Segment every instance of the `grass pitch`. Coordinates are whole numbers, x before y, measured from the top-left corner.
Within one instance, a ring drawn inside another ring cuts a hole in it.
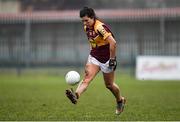
[[[100,72],[97,76],[92,82],[85,93],[80,98],[77,105],[71,104],[69,100],[65,96],[65,89],[70,88],[65,82],[63,73],[55,74],[41,74],[37,73],[31,74],[22,74],[20,77],[13,73],[4,73],[0,72],[0,120],[3,121],[7,120],[12,121],[16,120],[17,121],[67,121],[86,121],[90,120],[103,121],[118,121],[123,120],[134,121],[155,121],[176,121],[180,120],[180,81],[140,81],[136,80],[132,77],[126,74],[122,74],[116,73],[116,83],[120,86],[122,93],[127,99],[127,104],[123,113],[119,116],[115,115],[115,100],[111,92],[106,89],[102,79],[102,75]],[[72,87],[75,88],[76,86]]]

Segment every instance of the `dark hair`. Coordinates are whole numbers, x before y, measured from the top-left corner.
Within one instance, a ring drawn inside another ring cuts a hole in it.
[[[84,8],[80,10],[80,16],[81,18],[85,16],[87,16],[91,18],[96,18],[96,15],[93,9],[92,8],[84,7]]]

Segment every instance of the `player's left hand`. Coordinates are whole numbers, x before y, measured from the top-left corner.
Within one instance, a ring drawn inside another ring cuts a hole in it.
[[[109,63],[109,67],[113,68],[114,72],[116,70],[117,62],[116,58],[110,58]]]

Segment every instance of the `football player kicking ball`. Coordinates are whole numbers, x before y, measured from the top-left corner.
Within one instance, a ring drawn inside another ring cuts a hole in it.
[[[121,96],[119,87],[118,86],[114,81],[114,76],[117,63],[116,58],[116,42],[112,33],[106,25],[98,19],[97,18],[95,13],[93,9],[92,8],[84,7],[80,12],[80,17],[84,26],[85,34],[86,32],[89,41],[91,50],[85,67],[85,74],[83,79],[79,84],[75,92],[72,89],[66,90],[66,94],[72,103],[76,104],[78,99],[85,90],[86,90],[90,83],[96,75],[100,70],[103,72],[103,76],[106,87],[111,91],[114,96],[115,96],[117,105],[116,110],[116,114],[121,114],[119,113],[123,112],[124,106],[126,101],[124,97]]]

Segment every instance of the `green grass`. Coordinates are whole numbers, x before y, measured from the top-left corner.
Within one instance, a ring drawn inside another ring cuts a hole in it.
[[[127,99],[127,104],[123,113],[119,116],[114,114],[115,110],[115,100],[112,94],[106,89],[102,78],[101,73],[95,78],[88,88],[88,89],[81,97],[77,105],[71,104],[69,100],[65,96],[65,89],[70,88],[64,81],[64,74],[59,75],[47,74],[25,74],[18,76],[13,73],[0,73],[0,120],[3,121],[7,120],[12,121],[16,120],[17,121],[41,121],[67,120],[82,121],[90,120],[103,121],[118,121],[122,120],[137,121],[155,121],[176,121],[180,120],[180,81],[140,81],[136,80],[128,75],[122,74],[118,74],[116,77],[116,83],[120,86],[122,93]]]

